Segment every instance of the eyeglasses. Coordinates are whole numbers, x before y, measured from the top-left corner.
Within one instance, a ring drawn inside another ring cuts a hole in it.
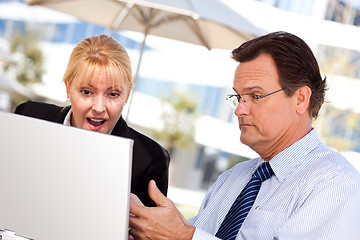
[[[280,91],[284,90],[286,88],[282,88],[282,89],[277,90],[268,94],[262,96],[254,94],[245,94],[241,95],[237,94],[231,94],[227,95],[226,99],[232,107],[237,108],[240,101],[240,99],[244,102],[242,103],[251,102],[258,102],[258,100],[264,98]]]

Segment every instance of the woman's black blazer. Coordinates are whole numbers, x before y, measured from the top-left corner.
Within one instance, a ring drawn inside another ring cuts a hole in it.
[[[148,184],[151,179],[155,180],[157,186],[165,196],[167,194],[168,182],[168,171],[170,158],[168,152],[157,143],[151,139],[129,127],[122,117],[120,117],[111,134],[112,135],[133,139],[134,140],[133,151],[132,173],[131,178],[131,192],[137,195],[142,202],[147,206],[155,206],[155,204],[150,198],[148,194]],[[18,114],[45,120],[62,124],[67,114],[71,107],[62,107],[50,104],[29,101],[20,105],[16,108],[15,113]]]

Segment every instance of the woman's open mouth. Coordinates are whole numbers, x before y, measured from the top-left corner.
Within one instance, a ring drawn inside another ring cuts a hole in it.
[[[87,118],[87,121],[92,125],[95,127],[97,127],[103,125],[106,121],[107,120],[101,119],[97,119]]]

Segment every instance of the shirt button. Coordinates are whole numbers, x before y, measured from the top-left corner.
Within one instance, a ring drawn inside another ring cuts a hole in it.
[[[255,208],[256,210],[260,210],[260,206],[256,206]]]

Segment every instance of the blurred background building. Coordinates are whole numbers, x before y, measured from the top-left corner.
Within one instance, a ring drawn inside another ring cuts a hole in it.
[[[216,49],[209,51],[204,47],[151,36],[148,40],[130,109],[125,108],[123,114],[132,126],[144,133],[158,139],[171,153],[171,168],[170,183],[173,191],[169,191],[169,196],[178,199],[182,196],[188,196],[182,192],[196,189],[197,193],[192,192],[192,200],[185,197],[179,201],[198,206],[205,190],[214,182],[218,175],[238,162],[257,156],[253,151],[239,142],[240,132],[232,109],[225,101],[225,96],[232,91],[233,74],[237,65],[230,57],[231,50]],[[329,83],[329,91],[326,97],[328,101],[324,106],[319,117],[314,124],[319,134],[328,145],[342,152],[355,164],[359,167],[360,159],[360,109],[359,105],[360,91],[360,0],[241,0],[224,0],[222,2],[267,32],[278,30],[289,31],[303,38],[312,48],[320,64],[322,73],[327,76]],[[0,0],[0,110],[12,112],[18,103],[30,99],[64,105],[66,100],[66,93],[62,78],[70,54],[74,46],[84,38],[92,35],[105,34],[110,35],[116,39],[128,50],[134,70],[138,61],[142,38],[141,34],[128,31],[111,31],[106,28],[86,22],[69,15],[38,6],[29,6],[22,0]]]

